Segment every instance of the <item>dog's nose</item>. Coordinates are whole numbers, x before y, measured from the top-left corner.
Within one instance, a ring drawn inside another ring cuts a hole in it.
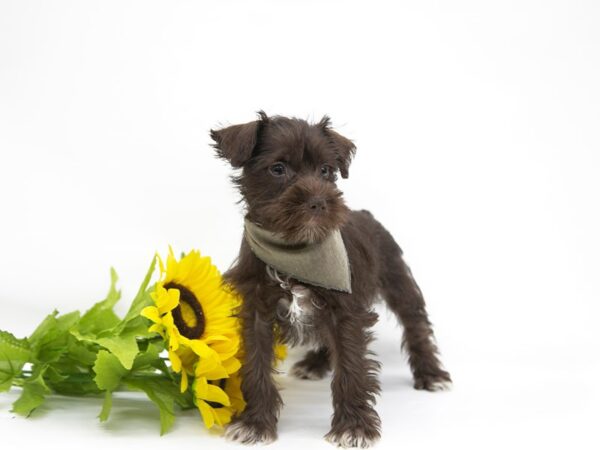
[[[313,197],[308,203],[308,205],[310,209],[313,213],[318,213],[325,212],[327,208],[326,202],[324,198],[318,197]]]

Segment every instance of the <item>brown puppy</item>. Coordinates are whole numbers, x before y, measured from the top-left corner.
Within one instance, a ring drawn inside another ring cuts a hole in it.
[[[226,280],[234,285],[244,298],[241,312],[246,359],[242,369],[242,388],[247,404],[245,411],[227,428],[226,437],[246,444],[276,440],[276,426],[282,401],[273,379],[275,327],[285,342],[292,344],[311,344],[314,349],[292,368],[293,375],[306,379],[320,379],[333,369],[332,392],[334,411],[331,430],[326,437],[332,443],[345,447],[367,447],[380,437],[380,419],[374,407],[380,388],[377,376],[379,365],[367,348],[373,334],[369,330],[378,318],[372,308],[374,301],[381,295],[404,327],[403,345],[408,352],[416,389],[438,390],[451,382],[450,375],[442,369],[422,294],[403,259],[401,250],[387,230],[367,211],[349,211],[335,183],[337,172],[345,179],[356,148],[351,141],[332,130],[327,116],[315,125],[296,118],[268,117],[262,110],[257,121],[211,131],[218,156],[230,162],[233,167],[243,169],[233,179],[245,201],[247,226],[238,259],[225,275]],[[315,264],[303,265],[299,254],[305,254],[309,261],[334,254],[340,257],[313,271]],[[344,284],[344,271],[349,267],[349,286]],[[276,241],[269,241],[269,232]]]

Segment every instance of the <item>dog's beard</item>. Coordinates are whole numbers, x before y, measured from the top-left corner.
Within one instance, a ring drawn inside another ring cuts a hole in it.
[[[290,243],[311,243],[318,242],[323,239],[332,231],[339,228],[346,221],[349,211],[343,199],[342,194],[333,184],[311,180],[300,180],[288,188],[276,198],[263,204],[262,207],[252,210],[252,218],[271,231],[279,233]],[[319,197],[325,201],[326,210],[317,215],[307,206],[312,197]]]
[[[326,237],[329,232],[336,228],[336,227],[325,225],[312,218],[300,226],[293,236],[287,236],[287,239],[293,242],[304,242],[311,243],[318,242]]]

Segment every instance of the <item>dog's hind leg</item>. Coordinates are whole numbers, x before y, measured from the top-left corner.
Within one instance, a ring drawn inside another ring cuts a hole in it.
[[[415,281],[409,268],[402,258],[402,251],[387,231],[382,236],[384,240],[382,250],[385,256],[381,276],[381,292],[388,306],[394,313],[404,328],[402,347],[408,352],[408,359],[414,379],[414,385],[415,389],[432,391],[441,390],[449,387],[451,383],[450,373],[442,369],[432,327],[428,317],[422,292]]]
[[[328,351],[326,347],[320,347],[317,349],[308,351],[303,359],[294,364],[291,370],[291,374],[296,377],[302,379],[318,380],[324,378],[331,369],[330,361]]]

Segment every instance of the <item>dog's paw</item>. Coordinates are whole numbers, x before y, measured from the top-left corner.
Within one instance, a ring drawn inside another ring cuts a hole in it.
[[[250,445],[262,443],[263,444],[269,444],[276,440],[277,436],[276,432],[267,426],[261,424],[251,423],[238,419],[227,426],[225,433],[225,438],[230,441],[237,442]]]
[[[419,375],[415,375],[414,380],[414,388],[418,390],[425,390],[433,392],[438,391],[450,390],[452,386],[452,381],[449,373],[445,371],[441,370],[437,374]]]
[[[322,379],[328,374],[329,368],[325,365],[314,365],[303,360],[294,364],[290,370],[290,374],[295,377],[300,379],[311,380],[318,380]]]
[[[326,440],[339,447],[348,448],[367,448],[373,446],[380,438],[381,422],[378,414],[372,407],[365,405],[365,407],[360,409],[361,413],[357,416],[341,416],[334,413],[334,417],[331,431],[325,437]]]
[[[374,445],[380,438],[380,432],[376,427],[368,430],[360,427],[353,427],[355,428],[332,429],[325,437],[326,440],[337,447],[348,448],[368,448]]]

